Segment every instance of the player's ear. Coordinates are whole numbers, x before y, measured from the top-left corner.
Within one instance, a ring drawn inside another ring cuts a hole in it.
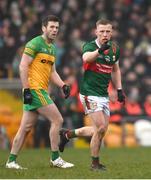
[[[111,25],[111,37],[113,35],[113,31],[115,31]]]
[[[42,26],[42,31],[45,32],[46,27],[44,26]]]
[[[95,32],[96,37],[98,33],[97,28],[96,27]]]

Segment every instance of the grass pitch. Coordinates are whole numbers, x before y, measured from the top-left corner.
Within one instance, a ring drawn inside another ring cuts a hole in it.
[[[62,155],[63,159],[64,159],[75,164],[75,167],[68,169],[62,169],[51,167],[49,165],[49,159],[50,153],[48,149],[32,149],[22,150],[18,158],[18,162],[23,166],[28,168],[28,170],[14,170],[5,168],[5,163],[7,159],[9,152],[0,150],[0,179],[38,179],[96,179],[112,179],[116,178],[123,179],[121,178],[136,179],[147,179],[145,178],[151,179],[151,148],[128,148],[112,149],[102,148],[102,161],[107,167],[107,171],[103,172],[102,171],[98,172],[91,171],[89,167],[90,165],[90,155],[88,149],[81,149],[67,148]]]

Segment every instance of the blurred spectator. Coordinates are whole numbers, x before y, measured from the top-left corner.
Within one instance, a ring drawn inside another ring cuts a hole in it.
[[[126,102],[125,107],[126,115],[129,116],[138,116],[143,115],[143,112],[138,100],[138,93],[135,92],[137,92],[137,88],[135,89],[134,89],[128,97],[128,101]]]
[[[19,66],[22,54],[23,50],[23,49],[21,46],[17,51],[17,52],[12,62],[13,76],[15,77],[19,77]]]
[[[84,114],[79,103],[78,94],[78,86],[76,78],[74,74],[69,74],[65,82],[71,86],[71,93],[69,98],[60,102],[61,104],[62,113],[64,118],[64,126],[69,128],[70,129],[75,128],[79,128],[83,126],[83,116]]]
[[[49,133],[49,129],[50,125],[49,121],[43,117],[39,115],[39,116],[34,128],[34,136],[33,134],[34,142],[33,140],[34,144],[34,147],[37,148],[44,146],[45,147],[50,147]]]
[[[0,149],[7,150],[5,149],[9,149],[9,144],[10,146],[9,141],[6,133],[6,129],[2,126],[0,126]]]
[[[144,106],[144,110],[146,115],[150,117],[151,117],[151,94],[148,94],[145,99]]]
[[[109,105],[110,109],[110,122],[115,123],[120,123],[120,120],[121,122],[123,116],[122,115],[122,109],[123,105],[117,101],[117,94],[116,90],[112,90],[110,93],[110,101]]]

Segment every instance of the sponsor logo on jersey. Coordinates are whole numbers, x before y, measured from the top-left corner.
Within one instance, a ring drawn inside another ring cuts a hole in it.
[[[88,63],[86,63],[84,64],[84,68],[85,70],[89,70],[99,73],[105,73],[110,74],[112,71],[113,65],[107,65],[94,62],[92,64]]]
[[[98,72],[111,73],[112,71],[112,66],[109,66],[104,64],[100,64],[96,63],[96,69]]]
[[[53,62],[45,59],[41,59],[41,63],[45,63],[48,64],[53,65]]]

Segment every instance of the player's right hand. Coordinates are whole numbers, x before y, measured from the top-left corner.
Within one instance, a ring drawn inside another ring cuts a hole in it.
[[[67,99],[70,95],[70,86],[65,84],[64,84],[62,88],[64,95],[65,95],[65,99]]]
[[[23,100],[24,104],[31,104],[32,102],[32,96],[31,92],[29,88],[25,88],[23,91]]]
[[[104,43],[98,50],[98,51],[100,54],[106,50],[110,48],[110,45],[106,43]]]

